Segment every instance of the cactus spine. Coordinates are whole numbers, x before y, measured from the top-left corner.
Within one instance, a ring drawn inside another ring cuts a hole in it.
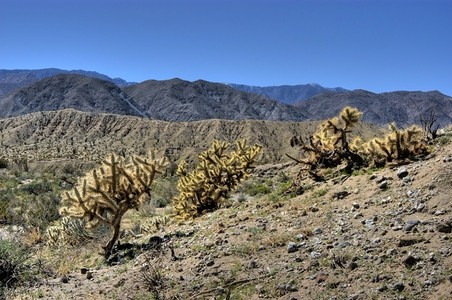
[[[104,224],[110,227],[113,232],[112,237],[104,247],[105,257],[109,256],[114,245],[119,236],[121,220],[124,214],[130,209],[137,209],[147,198],[151,196],[151,185],[156,175],[163,172],[165,164],[165,159],[155,160],[152,154],[149,159],[144,159],[137,157],[131,157],[130,161],[127,161],[123,158],[112,153],[108,158],[103,161],[101,166],[88,173],[80,179],[79,186],[64,195],[63,200],[64,207],[60,210],[61,214],[67,216],[78,219],[86,220],[88,229],[94,229],[100,224]]]
[[[258,145],[248,146],[246,140],[236,141],[236,150],[225,153],[231,145],[227,142],[215,140],[209,149],[201,153],[198,157],[200,161],[193,171],[189,173],[187,170],[187,165],[184,160],[178,165],[177,173],[180,177],[178,184],[179,195],[173,198],[173,207],[179,219],[189,219],[197,216],[201,214],[205,211],[214,210],[221,206],[222,202],[227,196],[229,192],[236,188],[239,183],[249,175],[247,171],[253,166],[262,147]]]

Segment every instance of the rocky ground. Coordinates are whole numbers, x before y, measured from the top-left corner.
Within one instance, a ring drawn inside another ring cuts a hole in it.
[[[147,250],[127,249],[111,267],[103,264],[85,269],[83,265],[74,266],[67,275],[51,277],[37,284],[17,290],[12,299],[42,298],[49,299],[361,299],[452,299],[452,192],[452,145],[438,146],[429,158],[404,165],[368,172],[358,172],[348,178],[339,176],[324,183],[305,182],[303,194],[292,198],[272,195],[232,201],[230,207],[218,210],[185,224],[169,224],[156,234],[130,237],[129,242],[146,246]],[[274,168],[261,168],[258,175],[271,178],[282,171]]]

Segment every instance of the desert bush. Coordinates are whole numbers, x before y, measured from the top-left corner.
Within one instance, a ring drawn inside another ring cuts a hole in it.
[[[185,219],[196,217],[206,211],[217,209],[227,197],[229,192],[235,189],[240,182],[248,176],[248,170],[253,166],[262,147],[258,145],[248,146],[245,140],[237,141],[235,151],[226,152],[231,145],[226,142],[215,140],[209,149],[201,153],[198,157],[200,161],[192,172],[188,172],[186,163],[183,160],[179,165],[177,173],[180,177],[177,187],[180,194],[173,198],[173,206],[178,218]]]
[[[163,159],[155,160],[153,153],[147,158],[132,157],[128,160],[122,157],[112,154],[102,162],[101,166],[93,170],[80,179],[79,185],[72,190],[64,195],[63,201],[64,207],[60,210],[61,214],[70,217],[87,221],[87,229],[94,229],[103,224],[111,228],[112,232],[112,236],[108,242],[103,248],[107,259],[110,255],[111,251],[119,236],[122,217],[129,209],[138,209],[142,203],[149,201],[151,194],[151,185],[156,175],[163,173],[166,161]]]
[[[21,184],[17,179],[4,177],[2,183],[7,189],[0,189],[0,219],[10,223],[18,224],[28,228],[32,227],[43,231],[50,223],[59,218],[58,207],[61,201],[59,194],[61,190],[57,181],[51,182],[43,175],[37,175],[30,183]],[[28,178],[22,175],[21,180],[25,181]]]
[[[4,298],[7,290],[18,284],[25,281],[29,281],[33,276],[34,268],[27,263],[32,254],[29,248],[19,242],[10,240],[0,240],[0,299]]]
[[[451,137],[449,136],[442,136],[438,138],[439,145],[440,144],[444,146],[450,144],[451,140]]]
[[[176,196],[178,192],[176,187],[177,185],[177,177],[159,177],[154,180],[153,186],[153,198],[151,199],[151,203],[154,207],[159,208],[164,207],[171,204],[172,198]]]
[[[248,183],[244,183],[242,189],[245,194],[250,196],[263,195],[271,193],[272,191],[271,187],[266,184],[259,182],[250,182]]]

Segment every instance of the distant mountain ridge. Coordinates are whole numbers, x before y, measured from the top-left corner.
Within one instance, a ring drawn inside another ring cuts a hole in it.
[[[109,81],[119,86],[125,86],[135,84],[135,82],[128,82],[121,78],[111,78],[108,76],[94,71],[76,70],[66,70],[55,68],[48,68],[44,69],[16,69],[12,70],[0,69],[0,96],[4,95],[14,90],[28,85],[39,80],[59,74],[75,74],[87,76],[104,80]]]
[[[134,116],[147,117],[133,100],[128,98],[120,88],[113,83],[100,79],[81,75],[69,74],[58,74],[35,82],[25,87],[16,90],[4,96],[0,97],[0,117],[7,118],[42,111],[52,111],[70,108],[82,111],[101,113],[109,112],[122,115],[130,115]]]
[[[438,120],[437,124],[442,127],[452,123],[452,98],[437,91],[424,92],[414,91],[397,91],[378,94],[363,90],[358,90],[339,92],[328,91],[320,93],[308,99],[296,102],[291,105],[285,104],[265,96],[236,89],[229,85],[199,80],[192,82],[179,79],[163,80],[150,80],[137,84],[120,87],[110,81],[83,75],[69,74],[61,74],[35,81],[37,76],[46,76],[48,68],[36,74],[26,73],[0,73],[3,79],[9,77],[9,84],[19,86],[25,82],[31,83],[0,97],[0,118],[7,118],[36,112],[60,110],[69,108],[87,112],[105,113],[136,116],[174,122],[196,121],[210,119],[243,120],[247,119],[277,121],[290,121],[295,122],[321,120],[336,116],[344,106],[355,106],[363,113],[362,121],[383,125],[396,121],[400,127],[419,122],[419,114],[428,114],[434,111]]]
[[[266,97],[258,94],[248,93],[238,90],[223,84],[199,80],[191,82],[175,78],[175,79],[159,81],[155,80],[150,80],[134,85],[123,87],[124,92],[137,102],[146,112],[149,115],[156,119],[170,121],[195,121],[207,119],[220,119],[237,120],[252,119],[276,121],[303,121],[308,119],[301,111],[291,106]]]
[[[324,87],[318,84],[312,83],[308,84],[292,85],[268,86],[254,86],[239,84],[228,83],[227,85],[240,90],[251,93],[259,94],[279,101],[287,104],[291,104],[297,101],[305,100],[318,94],[324,92],[328,91],[333,92],[344,92],[348,90],[340,87],[330,88]]]
[[[277,121],[300,121],[307,120],[306,116],[294,107],[260,95],[243,92],[222,84],[209,82],[200,80],[193,82],[176,79],[161,81],[152,80],[121,88],[108,81],[81,75],[67,74],[59,74],[38,81],[0,97],[0,118],[7,118],[42,111],[50,111],[70,108],[87,112],[107,113],[145,117],[167,121],[195,121],[209,119],[219,119],[238,120],[251,119]]]

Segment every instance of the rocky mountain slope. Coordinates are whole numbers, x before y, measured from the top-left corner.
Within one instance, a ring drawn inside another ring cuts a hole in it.
[[[416,92],[400,91],[377,94],[363,90],[356,90],[340,93],[327,92],[319,94],[305,101],[298,101],[292,105],[300,109],[309,117],[317,120],[330,118],[338,114],[343,107],[348,105],[357,108],[363,112],[363,119],[364,121],[382,125],[395,121],[401,126],[405,127],[409,124],[418,123],[420,113],[427,117],[431,111],[435,112],[438,120],[436,124],[442,127],[452,123],[452,97],[443,94],[437,91],[425,92]]]
[[[279,101],[287,104],[291,104],[295,102],[305,100],[314,96],[320,93],[328,91],[335,92],[344,92],[348,90],[339,87],[333,88],[327,88],[322,86],[318,84],[308,84],[292,85],[270,86],[252,86],[240,84],[227,84],[236,89],[241,90],[246,92],[259,94]]]
[[[194,121],[206,119],[228,119],[233,120],[250,119],[254,119],[278,121],[302,121],[308,119],[300,111],[288,105],[276,101],[263,96],[250,93],[246,93],[232,88],[227,85],[200,80],[192,82],[177,79],[161,81],[151,80],[123,88],[123,90],[141,106],[151,116],[156,119],[171,121]]]
[[[290,175],[296,174],[296,168],[278,165],[260,166],[247,184],[259,183],[270,187],[271,194],[231,198],[229,205],[189,222],[181,223],[167,223],[151,234],[137,235],[130,224],[123,238],[123,245],[145,245],[149,250],[124,252],[113,266],[90,264],[92,246],[77,248],[77,256],[71,256],[70,269],[67,273],[15,291],[12,300],[38,297],[52,299],[147,299],[152,297],[162,299],[349,299],[450,299],[452,292],[452,247],[450,242],[452,229],[452,208],[450,199],[452,168],[452,144],[444,146],[440,144],[433,147],[433,152],[428,158],[407,164],[402,167],[378,169],[359,172],[348,178],[332,176],[327,182],[317,183],[307,180],[303,184],[304,193],[297,196],[287,196],[278,191]],[[62,256],[65,260],[72,253],[69,248]],[[240,193],[247,193],[244,186]]]
[[[24,87],[32,83],[47,77],[50,77],[59,74],[75,74],[87,76],[104,80],[109,81],[119,86],[124,86],[129,85],[134,83],[125,81],[124,79],[118,78],[111,78],[106,75],[98,73],[99,72],[80,70],[65,70],[54,68],[49,68],[45,69],[36,69],[32,70],[20,69],[12,70],[0,69],[0,96],[1,96],[19,88]]]
[[[125,115],[146,116],[136,104],[133,100],[128,98],[119,87],[108,81],[80,75],[64,74],[60,74],[52,77],[45,78],[30,85],[10,93],[0,98],[0,117],[5,118],[41,111],[48,111],[72,108],[84,111],[97,112],[108,112]]]

